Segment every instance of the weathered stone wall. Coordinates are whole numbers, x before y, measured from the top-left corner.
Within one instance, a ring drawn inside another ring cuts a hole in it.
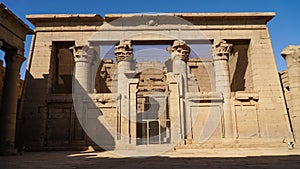
[[[281,54],[284,58],[287,64],[287,72],[285,71],[281,72],[280,74],[284,92],[287,105],[289,111],[289,115],[291,123],[291,127],[293,128],[293,132],[296,143],[297,141],[299,142],[299,138],[300,110],[300,103],[299,105],[300,99],[300,50],[300,46],[288,46],[283,50]]]
[[[272,140],[278,143],[283,137],[291,138],[291,134],[288,123],[288,118],[286,109],[284,103],[283,96],[277,71],[268,31],[266,27],[260,24],[260,28],[256,28],[251,30],[237,30],[233,31],[227,30],[222,30],[218,31],[220,35],[223,39],[251,39],[248,50],[248,56],[250,59],[251,70],[248,72],[252,72],[253,95],[257,95],[254,93],[258,93],[259,97],[258,105],[259,105],[257,113],[258,120],[258,124],[260,128],[259,132],[261,133],[259,137],[263,139]],[[214,31],[204,30],[202,31],[210,38],[214,37]],[[236,126],[234,121],[232,121],[233,130],[237,131]],[[232,108],[232,112],[235,113],[234,106]],[[282,121],[285,121],[285,125],[282,125]],[[250,94],[250,98],[255,97]],[[230,130],[230,128],[225,128],[225,130]],[[236,27],[242,27],[241,25]],[[238,105],[242,105],[239,102]]]
[[[207,58],[191,58],[187,63],[190,70],[189,71],[191,75],[195,76],[195,79],[198,85],[200,92],[211,92],[215,90],[214,88],[215,88],[214,84],[215,82],[215,78],[213,68],[213,64],[212,59]]]
[[[73,65],[70,61],[73,57],[67,49],[71,44],[84,45],[87,41],[97,29],[95,25],[88,27],[90,20],[98,20],[97,17],[83,17],[85,21],[76,23],[72,22],[59,21],[53,24],[42,22],[42,25],[36,25],[36,33],[32,41],[31,53],[29,58],[24,95],[24,101],[22,111],[22,125],[20,133],[21,142],[30,148],[34,148],[47,146],[84,145],[86,137],[81,128],[78,122],[73,107],[71,89],[70,83],[72,79],[73,69]],[[67,86],[63,86],[65,80],[68,82]],[[58,45],[65,46],[62,50]],[[54,24],[63,25],[58,27]],[[69,21],[75,18],[71,17]],[[58,73],[61,75],[59,78]]]
[[[179,72],[167,72],[169,68],[165,67],[162,63],[132,63],[126,62],[127,56],[115,47],[118,64],[111,59],[102,60],[98,69],[95,80],[95,90],[86,86],[89,92],[95,93],[96,106],[102,111],[104,117],[113,129],[126,135],[135,136],[136,132],[135,124],[129,123],[127,119],[120,116],[118,108],[119,101],[113,99],[112,93],[121,92],[126,96],[121,105],[122,109],[130,107],[139,106],[137,98],[138,89],[145,93],[150,89],[161,89],[163,85],[168,91],[171,127],[177,128],[171,134],[171,140],[180,136],[179,130],[188,130],[184,127],[172,126],[172,120],[178,118],[181,111],[179,104],[185,105],[184,113],[190,115],[181,123],[189,125],[195,124],[193,131],[186,135],[185,143],[201,144],[206,145],[197,138],[206,138],[205,144],[215,143],[219,146],[233,146],[237,143],[248,145],[252,144],[277,143],[272,145],[280,145],[283,139],[291,139],[290,125],[279,78],[276,68],[275,61],[266,22],[272,18],[273,14],[266,13],[261,15],[255,14],[240,15],[226,14],[220,16],[216,14],[215,18],[202,20],[205,14],[191,14],[186,18],[193,22],[197,28],[209,39],[230,46],[231,50],[226,53],[227,58],[192,58],[187,61],[186,55],[180,55],[183,57],[172,67]],[[66,44],[84,45],[93,34],[101,28],[102,23],[122,16],[107,16],[106,21],[98,15],[80,15],[75,17],[71,15],[52,15],[34,16],[27,17],[36,25],[36,34],[33,39],[31,56],[29,62],[24,101],[22,112],[22,130],[24,143],[33,147],[58,146],[85,145],[90,143],[76,119],[70,91],[63,87],[57,93],[53,88],[57,83],[64,84],[64,74],[70,78],[72,68],[71,59],[68,49],[70,45],[56,52],[57,43]],[[145,32],[145,36],[133,36],[132,42],[150,42],[162,40],[162,36],[154,34],[159,30],[168,32],[169,28],[159,25],[155,27],[138,27],[134,26],[136,33]],[[102,31],[98,32],[103,40],[119,41],[121,33],[126,35],[126,31],[121,31],[117,26],[109,31]],[[200,132],[211,117],[214,112],[218,117],[209,120],[218,120],[211,136],[207,138],[202,135],[209,134],[204,131]],[[145,79],[129,78],[121,80],[116,78],[127,72],[128,76],[142,72],[147,69]],[[151,67],[166,72],[167,83],[161,80],[161,72],[151,71]],[[199,40],[188,32],[184,32],[181,38],[189,40]],[[173,78],[183,73],[183,86]],[[133,28],[132,23],[128,23],[127,27],[121,27],[127,29]],[[175,39],[167,39],[163,41],[173,43]],[[128,41],[122,41],[123,45],[132,43]],[[136,65],[136,71],[130,70]],[[69,19],[75,22],[65,22]],[[128,52],[132,53],[132,46]],[[58,131],[59,127],[65,129]],[[62,61],[62,64],[56,63]]]

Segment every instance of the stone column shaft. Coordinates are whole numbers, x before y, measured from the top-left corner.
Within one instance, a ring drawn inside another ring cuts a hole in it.
[[[289,89],[290,89],[289,93],[291,102],[289,111],[292,123],[294,135],[296,142],[300,142],[300,46],[289,46],[283,50],[281,54],[284,58],[287,64],[288,70],[288,75]]]
[[[76,86],[84,90],[85,92],[90,93],[91,91],[91,63],[94,56],[93,55],[93,49],[92,49],[87,46],[78,46],[70,48],[73,49],[74,59],[75,64],[74,73]]]
[[[228,64],[227,60],[214,60],[214,64],[216,80],[216,92],[220,92],[223,93],[224,98],[230,98],[230,91],[231,93],[230,82],[229,73]]]
[[[15,51],[10,51],[6,52],[5,59],[6,63],[5,78],[3,90],[3,95],[0,120],[0,137],[1,135],[0,142],[0,152],[4,154],[14,153],[15,139],[16,123],[18,96],[18,80],[20,76],[20,68],[22,64],[25,59],[26,58],[21,55],[20,55],[14,50]]]
[[[89,51],[88,53],[89,47],[87,46],[74,46],[74,47],[69,48],[73,50],[74,60],[75,64],[74,66],[74,70],[73,89],[72,93],[73,97],[74,107],[76,111],[77,118],[79,119],[84,118],[84,119],[88,119],[88,113],[85,106],[89,105],[85,101],[91,99],[88,97],[88,93],[90,93],[91,79],[90,81],[91,71],[91,64],[93,56]],[[81,126],[85,129],[89,128],[89,125],[94,125],[94,123],[89,120],[83,120]],[[92,135],[90,139],[93,139]]]
[[[179,101],[181,115],[184,120],[183,123],[184,123],[183,130],[186,141],[186,143],[191,143],[192,138],[191,127],[192,129],[191,115],[190,110],[187,106],[187,104],[185,100],[186,96],[186,94],[188,91],[188,75],[187,66],[186,62],[188,61],[190,52],[190,48],[185,42],[180,40],[176,40],[176,42],[175,40],[172,46],[171,46],[167,49],[171,54],[172,63],[172,67],[173,73],[179,77],[177,79],[180,91],[179,90],[180,99],[179,97],[180,103]]]
[[[213,57],[215,73],[216,87],[216,92],[218,92],[222,93],[224,98],[223,109],[224,116],[225,122],[225,138],[229,139],[233,138],[233,126],[232,122],[231,101],[231,96],[230,79],[228,63],[228,59],[232,45],[223,40],[222,40],[214,45]]]
[[[121,136],[122,136],[120,141],[119,139],[118,147],[121,148],[128,148],[129,143],[130,144],[134,144],[135,143],[130,141],[133,139],[129,137],[134,137],[134,135],[131,135],[131,127],[132,127],[130,122],[131,120],[135,121],[135,119],[130,118],[135,117],[136,113],[136,111],[130,111],[130,92],[129,94],[130,88],[130,84],[129,86],[130,80],[125,74],[132,70],[132,66],[133,58],[132,60],[133,49],[131,43],[131,41],[123,40],[121,40],[119,44],[114,48],[114,52],[116,59],[118,63],[117,74],[117,92],[120,97],[119,98],[118,103],[119,101],[118,112],[122,115],[118,118],[122,118],[120,120],[120,126]]]
[[[174,61],[173,59],[173,72],[178,75],[177,79],[179,87],[179,93],[180,107],[180,111],[184,120],[184,124],[183,130],[184,134],[183,134],[186,140],[186,144],[188,142],[191,142],[192,138],[191,128],[192,128],[191,118],[191,114],[190,113],[189,108],[187,108],[187,103],[185,102],[186,94],[188,91],[188,82],[187,65],[185,61],[179,59],[175,59]]]
[[[125,73],[131,70],[131,63],[128,61],[120,61],[118,64],[118,71],[117,69],[118,74],[117,76],[118,80],[118,84],[117,91],[120,96],[119,100],[120,102],[119,112],[121,113],[121,133],[123,136],[121,141],[124,143],[129,144],[128,140],[127,141],[126,137],[128,138],[130,133],[129,134],[129,129],[130,111],[129,92],[129,80],[126,76]]]

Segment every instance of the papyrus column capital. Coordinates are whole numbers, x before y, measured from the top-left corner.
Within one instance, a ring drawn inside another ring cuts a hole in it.
[[[211,53],[213,57],[214,60],[228,60],[228,58],[229,56],[233,45],[229,43],[228,43],[224,40],[219,40],[221,41],[216,41],[212,47]]]
[[[74,46],[70,48],[72,50],[74,57],[74,61],[77,62],[86,62],[91,63],[94,55],[95,53],[95,52],[94,48],[93,48],[89,46]]]
[[[115,46],[114,51],[115,57],[117,61],[118,62],[131,60],[132,58],[133,50],[132,46],[131,41],[127,40],[121,40],[119,44],[120,45]]]

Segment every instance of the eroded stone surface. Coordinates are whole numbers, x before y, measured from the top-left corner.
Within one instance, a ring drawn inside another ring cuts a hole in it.
[[[119,42],[114,48],[114,52],[105,58],[96,55],[87,62],[76,62],[76,70],[75,75],[91,97],[90,103],[84,102],[86,117],[80,117],[79,120],[89,117],[103,117],[116,133],[105,132],[115,148],[131,149],[142,144],[175,144],[179,147],[230,147],[235,146],[262,147],[272,145],[282,145],[282,140],[289,141],[293,140],[287,110],[276,68],[266,24],[274,15],[273,13],[238,13],[206,14],[169,14],[190,21],[193,25],[185,25],[187,29],[178,30],[178,23],[163,21],[153,27],[133,21],[109,25],[111,21],[122,18],[128,19],[129,15],[108,15],[104,20],[95,15],[81,15],[77,17],[70,15],[57,15],[58,20],[53,20],[54,15],[31,15],[27,17],[35,25],[37,30],[27,86],[24,97],[24,105],[22,109],[22,117],[23,121],[21,134],[23,143],[33,149],[60,147],[76,147],[96,144],[89,139],[78,121],[72,104],[71,93],[59,93],[54,90],[58,83],[69,83],[66,65],[70,65],[68,57],[73,57],[69,50],[69,46],[85,44],[97,51],[97,44]],[[169,54],[166,61],[143,62],[135,60],[134,49],[137,44],[149,45],[162,44],[171,45],[168,49]],[[192,43],[196,43],[205,36],[197,34],[199,29],[207,38],[212,41],[213,55],[203,58],[190,58]],[[66,57],[62,62],[54,59],[62,55],[56,51],[63,51]],[[165,110],[158,114],[161,109],[155,106],[161,102]],[[150,139],[149,133],[153,132],[162,137],[154,137]],[[88,126],[96,133],[100,133],[96,126]],[[99,29],[97,36],[98,40],[90,39]],[[99,64],[93,62],[98,57],[102,59]],[[94,136],[101,139],[101,133]],[[255,22],[246,22],[253,18]],[[87,72],[91,72],[92,76],[87,76]],[[137,119],[145,123],[140,124]],[[80,55],[75,52],[75,56]],[[131,15],[135,17],[140,15]]]
[[[15,148],[17,117],[18,102],[20,82],[20,68],[25,59],[24,54],[24,42],[26,38],[26,34],[32,34],[33,32],[27,25],[0,2],[0,23],[1,21],[0,30],[0,48],[5,54],[4,58],[6,63],[5,76],[3,76],[4,71],[1,67],[1,86],[0,113],[0,154],[10,154],[16,152]],[[2,68],[2,61],[1,66]]]
[[[131,43],[131,41],[125,40],[121,40],[118,46],[117,45],[114,49],[115,56],[117,61],[118,62],[126,60],[130,60],[133,53],[133,49]]]
[[[283,86],[283,90],[286,98],[286,102],[289,112],[289,116],[291,120],[292,123],[291,128],[292,126],[294,132],[293,133],[296,140],[297,142],[300,138],[299,139],[300,134],[299,131],[300,109],[300,104],[299,106],[300,98],[300,46],[288,46],[283,50],[281,54],[284,58],[287,64],[287,71],[284,71],[280,73],[281,78]]]

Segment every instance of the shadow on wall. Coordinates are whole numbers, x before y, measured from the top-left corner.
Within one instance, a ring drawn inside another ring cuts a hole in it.
[[[22,110],[18,117],[16,140],[17,147],[21,147],[25,146],[28,151],[32,150],[51,149],[55,150],[59,148],[68,149],[81,149],[86,146],[93,145],[97,145],[91,140],[105,140],[106,150],[113,150],[115,146],[114,138],[97,119],[98,116],[103,116],[99,109],[92,100],[88,97],[86,92],[82,88],[81,86],[76,85],[78,90],[83,96],[86,104],[82,104],[81,106],[90,108],[89,109],[93,115],[88,121],[81,120],[89,117],[90,112],[85,112],[79,121],[73,105],[72,93],[53,93],[48,88],[50,77],[47,73],[43,78],[35,78],[28,72],[27,72],[25,89],[23,95],[23,103]],[[95,132],[88,136],[87,135],[82,128],[82,125],[87,125],[92,123],[89,127],[94,125],[96,128]],[[84,124],[80,125],[80,122],[84,121]]]
[[[115,140],[113,136],[114,135],[114,131],[109,131],[109,126],[104,118],[103,114],[92,98],[88,94],[85,90],[75,78],[73,80],[73,94],[72,92],[74,106],[76,113],[78,119],[82,127],[91,140],[101,147],[102,148],[109,151],[115,149]]]
[[[246,40],[229,40],[228,42],[232,44],[233,44],[232,54],[229,58],[229,69],[231,80],[231,90],[232,92],[241,91],[250,91],[252,86],[251,76],[251,68],[249,64],[249,60],[248,51],[250,41]]]

